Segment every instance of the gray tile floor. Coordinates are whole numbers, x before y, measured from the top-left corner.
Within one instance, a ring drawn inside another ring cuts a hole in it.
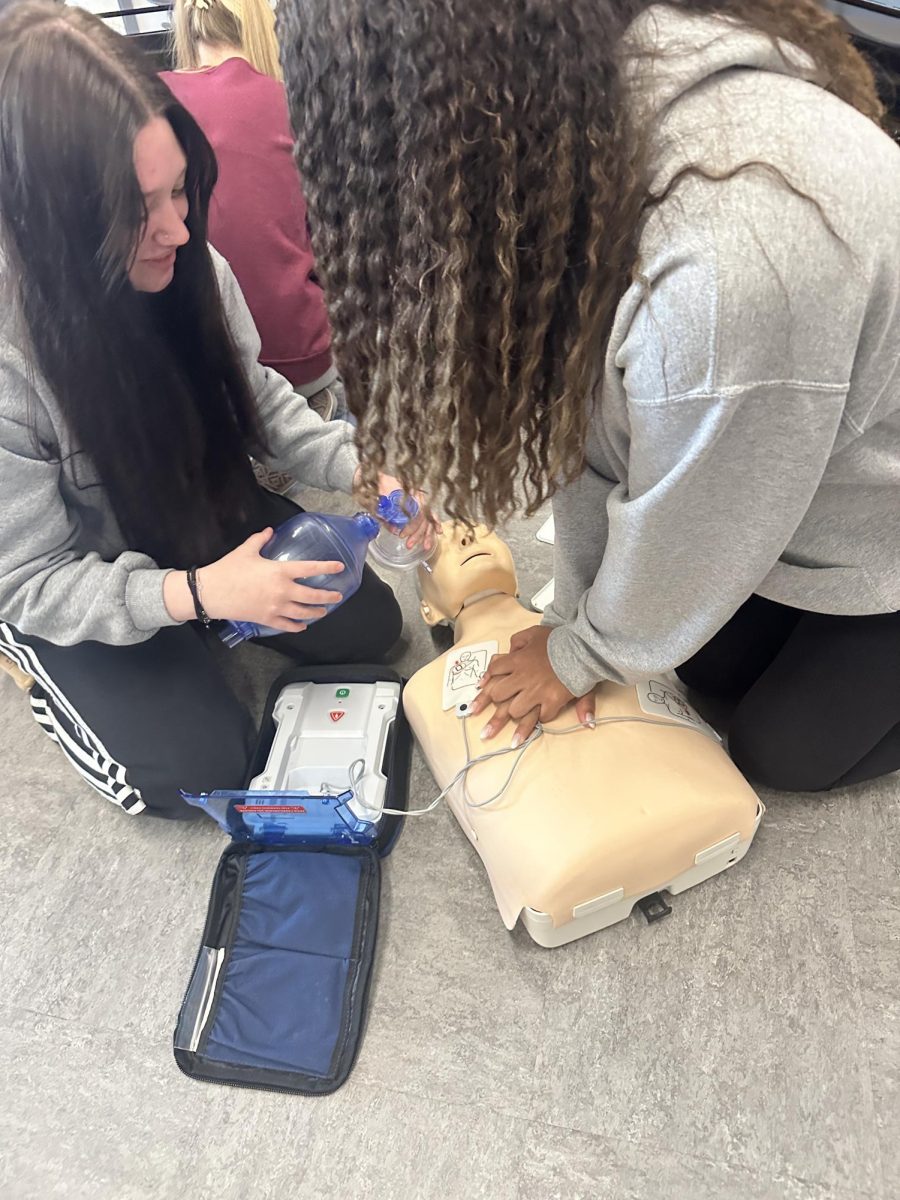
[[[221,837],[213,827],[181,827],[124,817],[85,788],[31,721],[22,697],[4,676],[0,701],[6,744],[6,835],[1,844],[3,1085],[0,1118],[0,1195],[11,1200],[167,1200],[187,1196],[225,1200],[338,1197],[640,1200],[892,1200],[900,1195],[900,782],[897,778],[819,799],[766,794],[769,813],[750,856],[735,870],[675,899],[673,917],[651,928],[637,917],[569,947],[548,951],[502,926],[476,856],[446,811],[409,823],[386,865],[380,943],[366,1039],[351,1081],[330,1098],[291,1098],[196,1084],[179,1074],[171,1054],[171,1031],[199,938]],[[549,577],[551,550],[532,539],[538,520],[519,523],[511,534],[526,597]],[[240,685],[258,702],[282,660],[252,647],[235,655]],[[412,670],[433,653],[407,581],[401,587],[411,635],[402,666]],[[417,759],[411,784],[414,802],[433,794],[429,773]]]

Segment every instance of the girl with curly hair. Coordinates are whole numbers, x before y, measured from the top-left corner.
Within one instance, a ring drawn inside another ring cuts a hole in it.
[[[900,769],[900,278],[900,151],[879,127],[881,112],[870,69],[816,0],[284,0],[279,5],[283,63],[313,223],[327,274],[336,352],[370,472],[390,456],[406,481],[427,486],[453,515],[494,522],[521,507],[531,514],[552,494],[556,524],[555,600],[542,628],[522,635],[488,670],[480,706],[496,705],[487,736],[515,721],[517,739],[573,701],[587,722],[598,681],[634,682],[673,669],[698,690],[735,697],[730,749],[746,773],[774,786],[815,791]]]

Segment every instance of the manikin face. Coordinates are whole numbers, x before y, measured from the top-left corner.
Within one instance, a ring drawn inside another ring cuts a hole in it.
[[[188,212],[188,199],[185,191],[186,159],[169,122],[164,117],[155,117],[141,129],[134,141],[134,165],[147,210],[147,221],[128,272],[133,288],[143,292],[161,292],[171,283],[174,276],[177,249],[189,240],[189,232],[185,223]]]
[[[443,533],[437,540],[436,553],[430,561],[430,573],[419,570],[419,581],[423,618],[430,624],[457,616],[467,600],[481,592],[494,591],[516,596],[517,582],[514,564],[508,547],[499,537],[482,526],[475,526],[471,532],[462,524],[445,524]]]

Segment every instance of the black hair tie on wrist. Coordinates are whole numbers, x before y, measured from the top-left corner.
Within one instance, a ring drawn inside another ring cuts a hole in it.
[[[209,627],[212,623],[201,602],[197,577],[197,566],[193,566],[187,570],[187,579],[188,585],[193,601],[196,619],[202,623],[205,627]]]

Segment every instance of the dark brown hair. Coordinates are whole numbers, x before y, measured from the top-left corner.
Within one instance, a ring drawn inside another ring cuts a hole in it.
[[[369,482],[387,459],[408,483],[425,484],[453,515],[494,522],[524,499],[530,511],[582,467],[589,395],[616,308],[635,271],[637,232],[648,198],[642,164],[644,135],[630,125],[619,58],[623,34],[650,0],[280,0],[279,16],[283,61],[314,234],[326,283],[336,351],[353,412],[360,418],[360,446]],[[875,119],[880,114],[871,74],[834,19],[812,0],[672,0],[684,11],[722,14],[804,47],[827,75],[829,89]]]
[[[23,0],[0,17],[0,236],[34,368],[48,382],[76,445],[93,462],[129,547],[150,554],[166,567],[208,561],[234,546],[258,496],[247,454],[260,443],[254,400],[226,326],[206,237],[207,208],[217,173],[213,151],[192,117],[177,103],[138,49],[85,11],[39,0]],[[190,241],[178,250],[174,281],[159,295],[140,294],[129,284],[128,269],[147,217],[132,158],[135,135],[157,115],[167,118],[187,158]]]

